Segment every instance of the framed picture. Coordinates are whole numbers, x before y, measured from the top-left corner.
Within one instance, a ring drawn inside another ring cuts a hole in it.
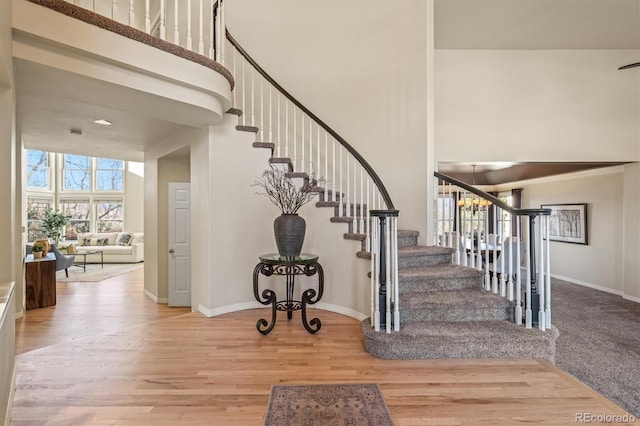
[[[580,203],[578,204],[543,204],[540,208],[551,209],[549,237],[551,241],[555,241],[582,244],[588,244],[587,227],[587,203]]]

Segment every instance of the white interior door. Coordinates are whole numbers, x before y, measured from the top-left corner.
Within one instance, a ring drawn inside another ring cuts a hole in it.
[[[190,274],[191,270],[190,259],[190,183],[169,183],[169,219],[168,240],[169,244],[168,265],[169,278],[168,283],[168,305],[173,307],[184,306],[191,306],[191,295]]]

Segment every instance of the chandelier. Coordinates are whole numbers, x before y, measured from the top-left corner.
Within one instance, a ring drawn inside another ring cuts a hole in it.
[[[472,211],[476,212],[479,210],[485,210],[487,207],[492,205],[492,202],[485,199],[476,198],[472,196],[472,199],[467,198],[463,198],[459,199],[458,204],[459,207],[464,209],[468,211]],[[476,182],[475,179],[475,172],[476,166],[474,163],[472,166],[473,172],[473,176],[472,183],[475,187]]]

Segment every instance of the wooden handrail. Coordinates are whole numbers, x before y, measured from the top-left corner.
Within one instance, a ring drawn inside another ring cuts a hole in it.
[[[227,30],[225,35],[229,41],[244,58],[249,63],[272,85],[286,97],[291,102],[319,125],[336,140],[356,159],[369,175],[377,187],[381,194],[388,210],[396,210],[388,192],[382,181],[370,164],[360,155],[358,151],[336,132],[323,121],[303,105],[288,92],[269,75],[238,43]]]
[[[507,204],[498,198],[490,194],[480,190],[471,185],[465,183],[449,176],[438,172],[434,172],[434,176],[442,180],[464,189],[474,194],[487,200],[514,215],[521,216],[528,216],[551,215],[551,209],[523,209],[515,208]]]

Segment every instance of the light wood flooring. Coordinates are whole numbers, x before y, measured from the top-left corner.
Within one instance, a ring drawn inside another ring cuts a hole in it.
[[[309,335],[301,325],[298,311],[289,323],[283,313],[270,336],[262,336],[255,329],[256,320],[268,316],[267,310],[244,311],[211,318],[179,309],[154,304],[142,294],[142,274],[142,270],[96,283],[59,283],[57,306],[28,312],[17,324],[17,382],[12,425],[136,425],[262,425],[271,385],[279,383],[378,383],[397,425],[503,425],[528,424],[563,425],[576,424],[576,413],[607,414],[625,414],[623,410],[553,366],[534,360],[473,360],[389,361],[374,358],[364,351],[358,320],[325,311],[311,311],[322,320],[322,330],[316,335]]]

